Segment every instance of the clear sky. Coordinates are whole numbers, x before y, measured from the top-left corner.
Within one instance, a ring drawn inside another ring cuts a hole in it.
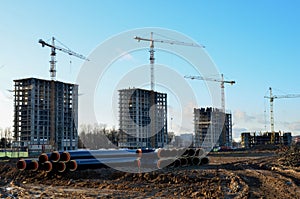
[[[273,94],[300,94],[299,80],[300,68],[300,2],[296,0],[283,1],[275,0],[258,0],[246,1],[234,0],[206,1],[125,1],[52,1],[0,1],[0,127],[4,128],[13,125],[13,95],[6,89],[13,89],[13,80],[28,77],[33,77],[49,79],[49,49],[40,47],[37,40],[41,38],[47,41],[53,36],[74,51],[87,56],[100,44],[112,36],[128,30],[146,27],[160,27],[177,31],[206,46],[206,51],[217,66],[219,71],[224,74],[226,79],[236,81],[235,86],[226,85],[226,106],[233,114],[233,129],[234,137],[239,137],[241,131],[264,131],[266,126],[269,131],[269,102],[263,97],[267,94],[270,86],[274,89]],[[275,130],[290,131],[296,135],[300,135],[300,98],[293,99],[277,99],[274,106],[275,122]],[[57,76],[60,81],[75,82],[83,61],[63,53],[57,53]],[[148,51],[144,54],[139,52],[131,54],[139,65],[148,64]],[[170,55],[158,52],[156,62],[164,64],[164,60]],[[204,83],[188,81],[194,89]],[[118,126],[118,122],[106,121],[98,121],[112,125]]]

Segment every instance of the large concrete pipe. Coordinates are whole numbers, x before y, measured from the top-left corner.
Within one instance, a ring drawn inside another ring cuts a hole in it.
[[[159,159],[156,155],[155,153],[155,156],[144,156],[144,154],[140,160],[140,168],[145,169],[157,169],[157,163]]]
[[[164,159],[159,159],[157,162],[157,168],[160,169],[167,167],[167,168],[174,167],[175,161],[177,159],[173,158],[166,158]]]
[[[39,163],[43,163],[49,160],[49,154],[43,153],[39,155],[38,159]]]
[[[46,162],[39,164],[39,170],[44,170],[42,171],[48,172],[52,171],[53,167],[52,168],[52,163],[50,161],[46,161]]]
[[[67,169],[70,171],[76,171],[77,169],[77,164],[76,160],[70,160],[70,161],[66,163]]]
[[[52,162],[53,170],[58,172],[61,173],[65,171],[66,171],[67,166],[66,165],[64,162],[54,162],[53,164]]]
[[[195,154],[195,149],[191,148],[181,148],[177,150],[177,156],[180,157],[187,157],[194,156]]]
[[[180,157],[180,165],[183,166],[187,166],[188,165],[188,161],[187,158],[182,157],[181,159]]]
[[[204,156],[205,154],[205,150],[201,148],[197,148],[199,149],[196,149],[195,156]]]
[[[58,162],[60,159],[60,153],[57,151],[53,151],[50,155],[49,160],[53,162]]]
[[[186,149],[184,148],[181,148],[177,149],[177,155],[175,156],[179,157],[183,156],[184,152],[185,154]]]
[[[39,158],[37,159],[39,159],[39,163],[43,163],[47,161],[58,162],[60,158],[60,153],[58,151],[54,151],[51,153],[44,153],[40,154]]]
[[[201,159],[201,163],[199,164],[204,165],[209,163],[209,158],[208,157],[204,157],[202,158]]]
[[[140,168],[145,169],[151,168],[152,169],[161,169],[166,167],[168,168],[175,167],[179,167],[180,165],[180,160],[179,160],[175,158],[158,158],[144,159],[143,156],[140,160]]]
[[[72,159],[92,159],[107,158],[134,157],[141,157],[142,155],[142,150],[140,149],[136,149],[138,150],[86,150],[70,151],[66,151],[61,153],[60,157],[60,161],[67,162],[71,160]]]
[[[18,169],[22,171],[25,170],[30,170],[34,171],[38,170],[39,166],[38,162],[37,160],[25,159],[20,159],[17,163],[16,165]]]
[[[157,157],[160,158],[173,158],[177,157],[177,149],[166,149],[162,148],[158,150],[157,153]]]
[[[192,164],[197,166],[198,165],[199,165],[201,161],[199,157],[196,156],[192,158]]]
[[[183,148],[182,150],[183,152],[181,156],[184,157],[188,157],[189,155],[189,149],[187,148]]]
[[[167,155],[166,149],[160,148],[157,150],[157,156],[158,158],[162,158],[166,156],[166,153]]]
[[[181,166],[181,162],[180,159],[176,158],[176,159],[173,164],[173,167],[176,168]]]
[[[192,158],[194,158],[190,156],[186,158],[188,162],[187,164],[188,166],[192,166],[193,165]]]
[[[188,156],[191,157],[195,155],[195,149],[191,148],[189,148],[188,150],[187,148],[188,154]]]
[[[67,167],[69,171],[83,170],[88,169],[94,169],[110,167],[138,167],[140,164],[138,159],[136,158],[132,158],[128,157],[126,158],[104,158],[98,159],[100,158],[94,159],[77,159],[72,160],[67,163]]]

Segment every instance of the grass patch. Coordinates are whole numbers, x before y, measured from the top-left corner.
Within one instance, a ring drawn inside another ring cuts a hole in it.
[[[3,157],[14,158],[18,158],[22,157],[27,158],[28,156],[28,152],[19,152],[15,151],[11,152],[12,151],[9,151],[5,152],[0,152],[0,158]]]

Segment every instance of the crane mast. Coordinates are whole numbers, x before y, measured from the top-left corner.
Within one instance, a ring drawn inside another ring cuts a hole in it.
[[[274,97],[272,93],[272,89],[273,88],[269,87],[269,91],[270,97],[269,96],[270,100],[270,115],[271,131],[273,139],[276,137],[273,137],[274,132],[275,134],[274,127],[274,113],[273,109],[274,103]],[[274,143],[274,139],[273,141],[271,137],[271,143]]]
[[[56,59],[55,44],[55,40],[54,42],[55,38],[53,37],[52,37],[52,43],[51,52],[50,57],[51,55],[50,66],[50,76],[52,80],[55,80],[56,74]]]
[[[154,83],[155,79],[154,78],[154,61],[155,63],[154,52],[155,52],[154,49],[153,33],[154,32],[151,32],[150,43],[150,51],[149,49],[150,55],[150,64],[151,70],[150,68],[151,72],[151,90],[154,91]]]
[[[289,98],[300,98],[300,94],[296,94],[280,95],[273,95],[272,89],[273,88],[269,87],[269,96],[265,96],[264,98],[268,98],[270,101],[270,118],[271,134],[271,144],[275,144],[275,138],[274,117],[274,99]]]
[[[221,106],[224,113],[225,113],[225,92],[224,89],[225,91],[224,81],[224,77],[222,73],[221,75]]]
[[[154,49],[154,44],[155,42],[171,44],[188,46],[196,47],[200,47],[198,44],[181,42],[180,41],[168,40],[164,40],[154,39],[153,36],[153,32],[150,33],[150,38],[144,38],[136,36],[133,38],[135,39],[139,42],[141,41],[145,41],[150,42],[150,46],[149,50],[150,56],[149,61],[150,59],[150,86],[151,90],[150,99],[151,106],[156,105],[155,94],[154,95],[155,85],[155,80],[154,67],[155,59],[154,54],[155,50]],[[150,127],[152,134],[156,132],[158,129],[157,130],[156,119],[156,108],[152,108],[151,112],[150,113],[151,120],[155,121],[153,122],[151,122],[151,126]],[[154,135],[150,138],[152,146],[153,147],[154,147],[155,139],[155,135]],[[149,137],[149,135],[146,136]]]

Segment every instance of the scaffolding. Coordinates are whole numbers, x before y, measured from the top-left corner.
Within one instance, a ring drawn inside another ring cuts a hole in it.
[[[78,143],[78,135],[77,131],[78,117],[78,85],[65,83],[51,80],[52,81],[33,78],[28,78],[24,79],[14,80],[14,136],[19,147],[26,148],[33,151],[58,150],[72,150],[77,149]]]
[[[120,138],[119,147],[130,148],[155,148],[164,147],[167,143],[167,94],[141,89],[125,89],[119,90],[119,118]]]

